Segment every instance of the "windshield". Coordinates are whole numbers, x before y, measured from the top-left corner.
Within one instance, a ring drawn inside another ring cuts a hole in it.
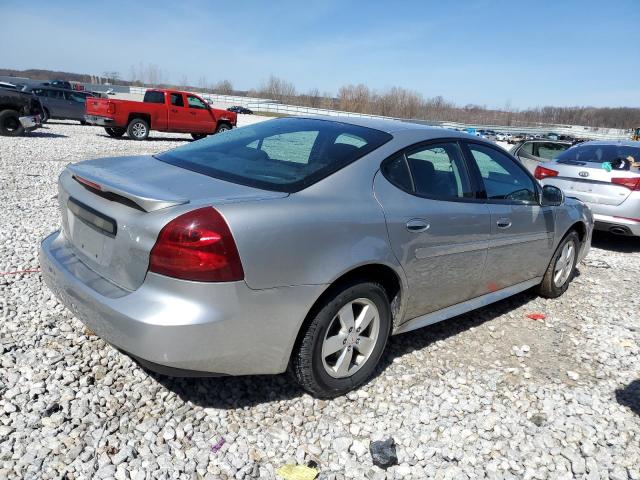
[[[326,120],[295,118],[281,118],[258,123],[211,136],[155,156],[161,161],[213,177],[245,185],[271,190],[290,192],[298,191],[324,178],[384,144],[393,137],[387,133],[368,128]]]
[[[557,157],[556,161],[560,163],[567,162],[594,163],[613,162],[614,160],[627,158],[632,162],[640,161],[640,147],[624,145],[608,144],[582,144],[570,148]]]

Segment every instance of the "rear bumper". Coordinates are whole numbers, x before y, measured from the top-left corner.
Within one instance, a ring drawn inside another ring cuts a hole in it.
[[[41,127],[42,124],[40,115],[30,115],[26,116],[22,116],[18,118],[23,128],[28,131]]]
[[[145,365],[165,373],[187,371],[232,375],[281,373],[286,370],[292,348],[300,326],[311,306],[325,286],[305,286],[252,290],[244,282],[210,283],[182,281],[149,272],[142,286],[133,292],[123,290],[85,267],[73,253],[62,233],[56,232],[42,241],[39,255],[44,281],[61,302],[90,329],[106,341],[142,360]]]
[[[636,221],[630,218],[626,218],[618,216],[599,214],[594,213],[595,226],[593,227],[597,230],[608,231],[623,235],[627,235],[640,236],[640,221]]]
[[[84,115],[84,120],[89,124],[101,126],[106,127],[115,127],[115,120],[111,118],[93,115]]]

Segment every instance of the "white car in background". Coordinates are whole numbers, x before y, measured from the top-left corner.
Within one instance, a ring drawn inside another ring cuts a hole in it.
[[[496,136],[496,140],[499,141],[507,142],[510,141],[511,137],[511,134],[507,133],[498,133]]]

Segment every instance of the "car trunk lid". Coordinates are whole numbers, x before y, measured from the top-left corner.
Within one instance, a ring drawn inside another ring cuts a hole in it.
[[[640,177],[639,169],[629,170],[606,170],[601,163],[587,162],[582,162],[570,160],[547,162],[541,166],[558,172],[557,176],[545,178],[545,183],[553,184],[561,188],[567,196],[578,198],[586,203],[608,205],[619,205],[629,196],[632,190],[622,185],[613,182],[612,178],[625,178]]]
[[[187,211],[207,205],[220,205],[231,203],[266,200],[285,197],[286,193],[262,190],[232,183],[197,173],[159,161],[150,156],[100,159],[69,166],[59,177],[59,199],[64,234],[72,249],[84,264],[119,287],[133,291],[142,284],[148,269],[150,252],[160,231],[169,221]]]

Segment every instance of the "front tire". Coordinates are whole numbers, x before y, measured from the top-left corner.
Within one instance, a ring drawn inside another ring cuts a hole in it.
[[[127,127],[127,134],[130,138],[138,141],[147,139],[149,134],[149,125],[147,121],[142,118],[133,118],[129,123]]]
[[[385,347],[391,327],[391,309],[385,290],[377,283],[365,281],[354,281],[335,289],[320,308],[313,312],[311,320],[306,327],[291,360],[291,369],[299,384],[312,395],[321,398],[331,398],[342,395],[366,382],[372,375]]]
[[[191,135],[194,140],[199,140],[206,137],[208,135],[206,134],[196,133],[192,133]]]
[[[12,110],[5,110],[0,112],[0,135],[5,136],[21,136],[24,132],[24,128],[20,122],[18,114]]]
[[[119,138],[123,136],[126,132],[126,128],[110,127],[105,127],[105,130],[108,135],[115,138]]]
[[[546,271],[542,281],[538,287],[538,293],[542,296],[548,298],[556,298],[563,294],[567,289],[574,275],[577,261],[580,244],[579,236],[575,230],[572,230],[563,238],[556,250]]]
[[[44,108],[42,112],[42,118],[41,120],[43,124],[47,122],[51,117],[50,118],[50,113],[48,109],[46,108]]]

